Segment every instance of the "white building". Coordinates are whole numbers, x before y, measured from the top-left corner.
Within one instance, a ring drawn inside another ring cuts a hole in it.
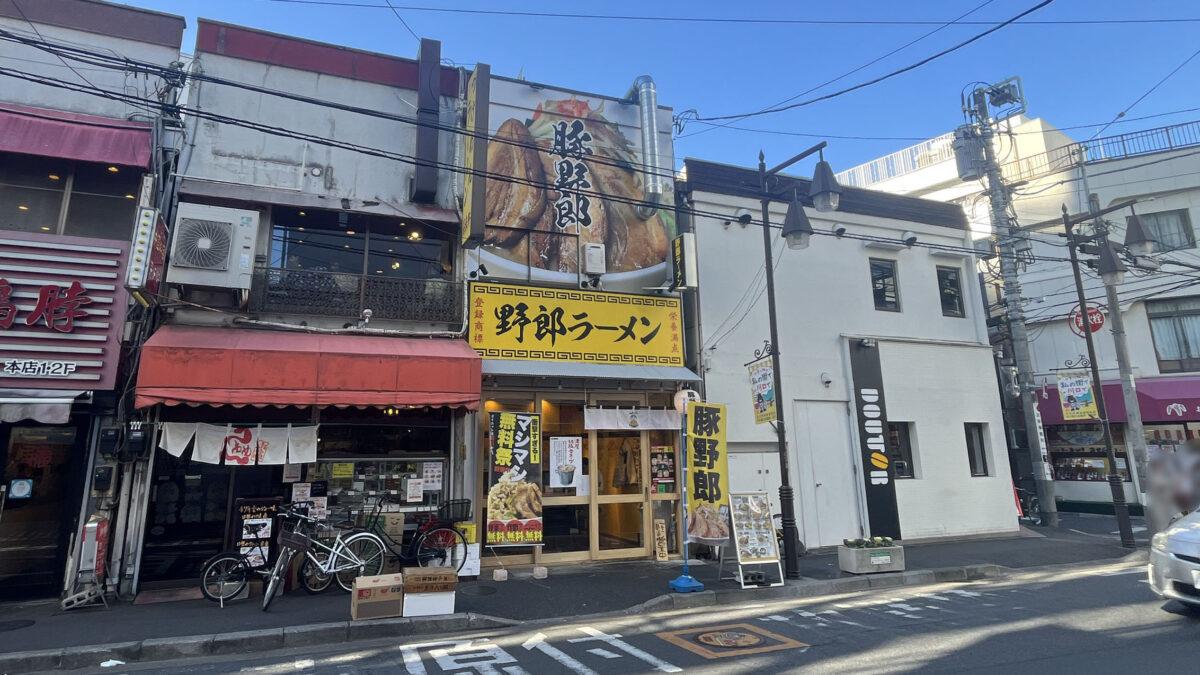
[[[1200,433],[1200,343],[1200,298],[1195,225],[1200,215],[1200,122],[1190,122],[1076,142],[1042,121],[1018,118],[998,140],[1005,178],[1014,188],[1014,204],[1019,225],[1033,229],[1029,236],[1031,259],[1022,269],[1022,290],[1037,380],[1046,385],[1037,400],[1044,422],[1060,507],[1088,509],[1112,500],[1103,476],[1109,471],[1097,423],[1064,421],[1055,387],[1056,374],[1079,364],[1087,349],[1084,340],[1072,330],[1067,316],[1078,303],[1059,222],[1063,205],[1074,215],[1087,211],[1087,193],[1097,194],[1101,209],[1136,198],[1135,210],[1161,241],[1153,258],[1162,264],[1159,272],[1129,274],[1118,291],[1149,450],[1173,446]],[[977,234],[989,233],[988,203],[980,181],[959,181],[948,135],[847,170],[837,177],[844,183],[962,204]],[[1119,472],[1126,476],[1126,496],[1133,504],[1141,500],[1137,473],[1128,471],[1124,436],[1125,408],[1120,389],[1112,338],[1107,321],[1095,341],[1110,421],[1114,422]],[[1107,305],[1104,290],[1095,273],[1084,269],[1087,300]],[[1122,243],[1130,210],[1109,214],[1112,242]],[[989,276],[988,296],[994,299],[999,280]]]
[[[846,187],[837,213],[807,212],[816,233],[809,249],[792,251],[774,237],[784,407],[800,537],[808,547],[835,545],[846,537],[896,535],[888,513],[898,513],[898,535],[906,539],[1016,531],[1017,522],[998,390],[966,220],[958,208],[929,201]],[[695,211],[703,372],[707,400],[728,404],[731,490],[777,492],[779,481],[776,435],[771,424],[756,424],[747,367],[769,334],[764,296],[762,235],[758,225],[741,225],[738,212],[759,213],[756,171],[690,159],[686,161],[687,194]],[[872,377],[881,377],[888,458],[886,480],[873,475],[860,412]],[[809,181],[781,175],[778,193],[807,195]],[[783,223],[787,203],[774,202],[772,222]],[[889,486],[882,493],[870,485],[873,478]],[[844,237],[833,236],[835,225],[845,228]],[[916,246],[899,242],[914,235]]]

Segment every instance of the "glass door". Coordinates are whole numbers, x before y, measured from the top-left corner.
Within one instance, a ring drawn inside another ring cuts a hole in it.
[[[608,559],[646,556],[651,551],[652,531],[650,521],[650,494],[647,433],[635,430],[594,430],[589,434],[595,457],[594,496],[592,502],[595,523],[592,536],[592,559]],[[644,405],[644,398],[631,398],[618,400],[595,400],[592,404],[604,407],[628,407]]]
[[[590,559],[591,524],[593,520],[590,507],[591,483],[592,475],[588,434],[584,426],[584,413],[585,401],[583,396],[557,395],[542,398],[540,402],[542,417],[543,524],[544,544],[540,551],[538,562],[558,562],[581,561]]]

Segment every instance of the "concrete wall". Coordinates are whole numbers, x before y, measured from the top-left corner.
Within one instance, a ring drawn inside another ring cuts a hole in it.
[[[938,255],[923,247],[886,250],[865,247],[863,241],[815,235],[808,250],[788,250],[776,239],[776,278],[784,401],[792,402],[788,414],[792,469],[802,516],[815,485],[804,483],[827,469],[825,462],[845,463],[851,479],[836,495],[847,528],[862,521],[861,461],[847,407],[851,397],[847,351],[848,340],[869,336],[880,340],[890,418],[917,422],[926,479],[898,482],[898,498],[906,537],[1009,531],[1016,527],[996,382],[971,256]],[[756,457],[734,457],[732,483],[775,490],[779,481],[774,428],[754,423],[746,364],[768,336],[766,301],[763,297],[761,229],[700,215],[696,220],[706,398],[729,405],[729,441],[732,454],[755,453]],[[920,241],[962,246],[970,240],[965,231],[904,221],[843,213],[824,214],[808,211],[814,230],[829,233],[835,222],[843,224],[849,233],[897,239],[905,231],[914,231]],[[873,257],[897,260],[902,312],[882,312],[874,308],[868,260]],[[970,479],[963,422],[988,423],[994,478]],[[943,317],[935,275],[938,265],[962,268],[967,318]],[[696,211],[732,214],[740,207],[757,213],[757,201],[715,194],[694,193]],[[814,467],[804,467],[803,448],[815,439],[796,420],[815,419],[818,410],[824,427]],[[822,530],[813,545],[831,545],[858,532]],[[772,221],[783,222],[785,205],[773,204]],[[845,411],[838,422],[833,410]],[[833,478],[845,478],[839,468]]]

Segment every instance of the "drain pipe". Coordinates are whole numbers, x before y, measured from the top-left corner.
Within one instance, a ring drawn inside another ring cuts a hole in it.
[[[644,200],[647,204],[641,204],[636,207],[637,216],[643,220],[647,220],[656,214],[662,201],[662,185],[659,178],[660,164],[657,121],[657,96],[655,82],[649,75],[643,75],[636,78],[626,96],[626,100],[638,102],[639,110],[639,119],[643,154],[642,161],[642,169],[644,185]]]

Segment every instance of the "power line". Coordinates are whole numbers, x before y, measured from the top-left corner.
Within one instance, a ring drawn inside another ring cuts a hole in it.
[[[768,106],[765,109],[785,104],[854,74],[891,56],[943,30],[992,3],[995,0],[986,0],[983,3],[950,21],[872,60],[844,73],[793,96]],[[707,128],[681,137],[693,137],[715,129],[730,125],[732,121],[718,125],[711,125]]]
[[[1178,66],[1160,80],[1116,116],[1113,121],[1109,123],[1095,133],[1093,139],[1108,128],[1115,121],[1123,117],[1138,104],[1156,90],[1175,74],[1200,54],[1200,49],[1193,53]]]
[[[384,0],[387,6],[410,34],[410,35],[420,43],[421,39],[399,12],[397,7],[392,4],[390,0]]]
[[[1055,0],[1041,0],[1043,1],[1013,17],[968,39],[912,64],[865,82],[822,96],[807,100],[745,114],[704,117],[695,117],[699,121],[717,121],[733,119],[744,119],[750,117],[780,112],[806,106],[818,102],[832,99],[864,88],[913,70],[971,44],[1052,3]]]
[[[739,24],[764,25],[841,25],[878,26],[939,25],[946,22],[937,20],[880,20],[862,19],[854,20],[832,19],[743,18],[676,16],[655,16],[498,10],[413,6],[395,6],[404,11],[477,15],[546,18],[555,19],[617,20],[622,21]],[[1128,19],[1033,20],[1013,22],[1019,25],[1106,25],[1200,23],[1200,18],[1172,18]],[[359,2],[324,0],[266,0],[272,2],[303,5],[373,9],[388,9],[388,5]],[[978,20],[958,22],[962,25],[975,25],[994,26],[1001,23],[997,21]]]

